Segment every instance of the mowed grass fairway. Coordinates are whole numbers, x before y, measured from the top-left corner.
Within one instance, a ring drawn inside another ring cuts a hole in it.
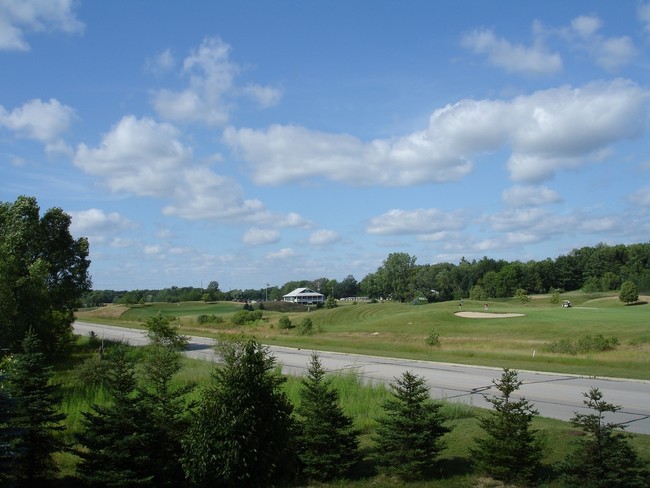
[[[626,306],[613,294],[585,294],[577,292],[564,294],[560,300],[571,300],[573,307],[568,309],[551,303],[550,296],[534,296],[526,305],[516,300],[464,301],[462,311],[483,312],[485,303],[492,318],[464,318],[457,315],[460,310],[458,301],[420,305],[387,301],[376,303],[360,303],[341,302],[333,309],[296,306],[290,307],[278,302],[264,303],[263,318],[248,325],[236,326],[230,321],[234,314],[243,309],[243,304],[232,302],[205,303],[193,302],[174,304],[158,303],[127,307],[112,305],[93,310],[80,311],[77,315],[79,320],[141,328],[147,318],[158,313],[174,317],[181,326],[181,333],[214,337],[234,333],[255,336],[261,343],[344,352],[508,368],[650,380],[650,297],[642,296],[639,304]],[[613,350],[572,355],[548,352],[548,344],[565,339],[573,341],[599,334],[607,339],[616,338],[619,343]],[[295,327],[306,317],[313,321],[314,331],[313,335],[300,335],[295,328],[281,330],[278,323],[281,316],[288,316]],[[198,324],[199,315],[221,317],[222,323]],[[430,346],[426,340],[433,332],[439,335],[439,346]],[[520,317],[498,318],[500,313],[524,314]]]

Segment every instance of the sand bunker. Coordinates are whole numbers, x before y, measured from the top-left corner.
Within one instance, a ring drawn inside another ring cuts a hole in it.
[[[526,314],[514,313],[500,313],[478,312],[457,312],[454,314],[461,317],[470,318],[503,318],[520,317]]]

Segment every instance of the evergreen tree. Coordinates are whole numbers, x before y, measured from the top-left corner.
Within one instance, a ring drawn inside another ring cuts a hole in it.
[[[407,371],[391,385],[392,397],[385,401],[383,405],[385,416],[378,419],[377,435],[375,436],[377,461],[384,471],[406,480],[418,480],[430,477],[434,471],[434,462],[444,447],[441,437],[451,430],[443,425],[444,419],[440,411],[441,404],[431,400],[424,378],[415,375]]]
[[[21,435],[23,429],[18,429],[12,426],[12,420],[15,414],[16,403],[16,399],[11,396],[9,392],[8,377],[6,369],[12,356],[0,360],[0,486],[8,486],[12,479],[15,470],[14,467],[16,452],[13,445],[15,440]]]
[[[489,435],[476,439],[476,446],[471,452],[481,470],[493,478],[509,483],[514,482],[525,484],[533,479],[540,465],[543,454],[543,445],[537,434],[531,427],[533,417],[538,413],[526,399],[513,400],[510,395],[522,385],[515,370],[504,369],[501,378],[493,383],[501,395],[485,399],[493,405],[493,410],[480,419],[481,428]]]
[[[650,486],[650,475],[636,453],[629,444],[626,435],[615,431],[624,429],[623,424],[605,422],[605,414],[617,412],[621,407],[605,402],[602,394],[597,388],[593,388],[587,393],[583,393],[585,405],[596,412],[591,414],[576,414],[571,421],[573,425],[583,430],[585,437],[578,440],[576,450],[569,455],[561,467],[564,486],[587,488],[641,488]]]
[[[149,420],[140,398],[135,395],[136,388],[135,367],[134,361],[129,357],[127,347],[121,343],[108,349],[105,356],[110,363],[107,385],[111,398],[110,403],[103,405],[95,404],[91,406],[91,411],[82,413],[81,426],[83,430],[75,436],[83,448],[78,453],[81,459],[77,467],[78,476],[84,482],[92,486],[101,486],[114,488],[123,487],[136,487],[150,485],[152,476],[147,449],[151,441],[147,434]]]
[[[187,414],[191,407],[184,398],[195,386],[189,385],[176,388],[172,387],[172,378],[181,370],[183,363],[183,351],[187,344],[188,338],[179,334],[168,318],[159,315],[148,319],[146,324],[150,343],[147,347],[143,363],[144,380],[143,385],[139,390],[139,396],[148,418],[148,444],[144,450],[148,453],[149,468],[153,476],[152,480],[155,487],[179,486],[183,483],[184,474],[180,459],[182,452],[181,440],[189,425]]]
[[[67,447],[60,434],[66,427],[61,423],[67,416],[57,410],[62,398],[60,386],[51,383],[53,373],[52,367],[48,365],[39,340],[32,330],[28,330],[22,344],[23,352],[15,355],[13,364],[9,370],[9,393],[16,401],[13,417],[10,422],[11,428],[18,434],[14,439],[13,445],[16,455],[14,462],[14,475],[19,484],[32,485],[37,480],[45,479],[58,470],[52,458],[53,453],[64,451]]]
[[[353,426],[353,420],[345,414],[339,403],[339,392],[331,387],[331,379],[325,379],[326,373],[322,366],[318,354],[314,352],[311,357],[307,376],[301,380],[301,389],[299,395],[299,404],[296,409],[299,421],[298,436],[298,457],[302,464],[302,470],[308,479],[323,481],[335,478],[344,477],[359,459],[359,444],[358,437],[359,433]]]
[[[252,339],[222,343],[219,351],[224,365],[212,371],[212,384],[204,390],[187,436],[183,440],[184,452],[182,462],[186,475],[192,486],[249,487],[272,486],[282,483],[295,474],[296,465],[293,447],[293,432],[292,405],[280,387],[286,379],[275,372],[275,360],[265,348]]]

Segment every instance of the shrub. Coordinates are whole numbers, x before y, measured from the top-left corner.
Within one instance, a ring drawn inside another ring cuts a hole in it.
[[[289,317],[285,315],[280,318],[278,324],[280,329],[289,329],[292,327],[292,323]]]
[[[302,335],[309,335],[313,334],[314,330],[313,329],[313,323],[311,319],[309,318],[305,318],[301,320],[301,321],[298,325],[297,329],[299,334]]]
[[[436,330],[432,330],[429,334],[425,340],[427,345],[434,346],[438,346],[440,345],[439,334]]]
[[[606,338],[601,334],[597,334],[593,336],[586,335],[576,341],[565,339],[548,344],[546,348],[549,352],[574,355],[592,352],[599,352],[613,350],[619,344],[619,340],[614,337],[610,338]]]
[[[197,319],[198,324],[220,324],[224,322],[224,321],[223,317],[217,316],[213,314],[211,315],[207,315],[203,314],[198,316]]]
[[[253,322],[262,318],[263,312],[259,310],[242,310],[237,312],[233,315],[232,322],[236,325],[244,325]]]

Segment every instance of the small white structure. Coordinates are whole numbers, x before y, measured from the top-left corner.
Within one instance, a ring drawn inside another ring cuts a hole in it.
[[[324,295],[316,292],[308,288],[298,288],[287,294],[283,296],[283,301],[287,302],[291,302],[299,304],[304,304],[308,305],[320,303],[324,303]]]

